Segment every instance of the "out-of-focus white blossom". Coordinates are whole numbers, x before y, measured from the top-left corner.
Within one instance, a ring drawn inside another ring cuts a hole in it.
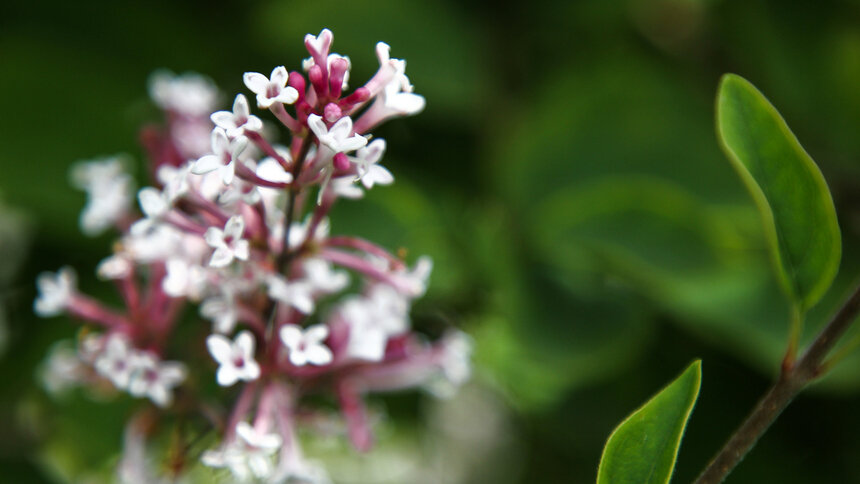
[[[329,364],[333,357],[331,350],[323,343],[329,334],[329,328],[321,324],[311,326],[305,329],[297,325],[288,324],[281,327],[279,334],[281,340],[287,348],[290,361],[294,366],[303,366],[308,363],[319,366]]]
[[[102,160],[78,163],[74,166],[71,173],[72,184],[78,188],[87,192],[88,200],[80,216],[80,225],[83,232],[88,235],[98,235],[110,227],[115,225],[128,215],[131,201],[133,182],[131,176],[125,172],[123,164],[119,158],[109,158]]]
[[[249,381],[256,380],[260,374],[260,368],[254,357],[255,344],[253,335],[248,331],[241,331],[233,341],[222,335],[218,334],[210,335],[206,341],[208,350],[212,356],[220,365],[217,372],[217,380],[220,386],[231,386],[240,380]]]
[[[34,303],[34,310],[39,316],[46,317],[54,316],[63,312],[67,307],[71,300],[76,289],[76,276],[74,270],[70,267],[63,267],[56,273],[51,273],[45,272],[39,275],[37,279],[37,283],[39,294]]]

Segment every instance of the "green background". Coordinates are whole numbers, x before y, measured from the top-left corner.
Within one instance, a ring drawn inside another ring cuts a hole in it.
[[[681,448],[674,482],[690,482],[775,376],[788,333],[788,311],[772,271],[755,205],[718,147],[714,133],[714,96],[721,73],[734,72],[753,82],[774,104],[820,167],[833,193],[843,235],[843,265],[833,288],[810,314],[807,341],[860,275],[860,135],[860,2],[845,0],[794,2],[750,0],[619,0],[504,2],[453,1],[155,2],[3,2],[0,8],[0,278],[3,312],[8,323],[0,367],[0,483],[57,482],[56,469],[109,468],[120,443],[122,423],[137,403],[127,398],[98,403],[82,392],[58,402],[45,396],[34,372],[52,342],[76,332],[66,319],[38,320],[31,312],[36,274],[68,264],[78,269],[85,291],[112,299],[114,294],[90,274],[110,247],[111,237],[85,238],[76,227],[85,196],[69,187],[67,171],[72,161],[128,152],[141,176],[145,172],[137,139],[139,125],[160,120],[146,96],[146,76],[157,68],[206,73],[222,88],[226,107],[246,71],[269,72],[274,65],[300,66],[303,34],[330,27],[335,35],[334,51],[351,56],[353,87],[373,75],[375,41],[389,42],[394,57],[407,59],[410,79],[428,102],[424,114],[379,129],[389,146],[384,163],[398,179],[395,186],[375,188],[364,203],[342,203],[333,219],[334,233],[358,234],[436,261],[430,292],[414,309],[415,325],[432,336],[455,324],[476,337],[477,381],[504,421],[499,435],[460,439],[476,448],[505,448],[475,454],[460,482],[593,483],[602,445],[614,426],[696,358],[703,359],[702,390]],[[853,463],[860,450],[860,358],[849,358],[835,373],[792,405],[731,477],[729,483],[860,483],[860,472]],[[389,445],[426,453],[426,447],[398,442],[424,437],[428,398],[411,393],[377,400],[394,416]]]

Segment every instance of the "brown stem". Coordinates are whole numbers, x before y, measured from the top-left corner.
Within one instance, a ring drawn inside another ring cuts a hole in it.
[[[796,364],[784,369],[779,379],[758,403],[751,413],[696,480],[694,484],[719,484],[733,470],[798,393],[821,374],[822,362],[851,325],[860,311],[860,286],[858,286],[832,319],[816,338]]]

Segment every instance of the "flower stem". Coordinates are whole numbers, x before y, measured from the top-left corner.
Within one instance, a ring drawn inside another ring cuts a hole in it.
[[[747,454],[780,414],[800,391],[822,374],[822,363],[824,359],[855,320],[860,310],[860,286],[858,286],[828,324],[819,334],[795,365],[784,366],[779,379],[762,398],[744,422],[735,432],[696,480],[694,484],[720,484]]]
[[[295,216],[295,210],[296,198],[301,188],[298,182],[299,176],[301,175],[304,164],[313,143],[310,134],[302,140],[302,146],[296,159],[296,163],[293,168],[293,182],[290,186],[287,197],[286,220],[284,223],[284,246],[278,259],[278,267],[282,274],[287,274],[293,255],[290,249],[290,230],[293,225],[293,220]]]

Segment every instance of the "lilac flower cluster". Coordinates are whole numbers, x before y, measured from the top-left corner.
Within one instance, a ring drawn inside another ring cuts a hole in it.
[[[78,164],[72,180],[90,196],[80,220],[84,232],[95,235],[113,226],[123,232],[112,255],[99,264],[97,275],[116,284],[124,302],[122,310],[112,309],[78,291],[72,269],[39,276],[35,311],[44,317],[64,313],[100,328],[79,338],[76,356],[66,349],[49,365],[53,387],[74,383],[109,384],[161,407],[204,405],[188,380],[192,374],[212,374],[220,387],[241,386],[237,393],[224,391],[219,397],[235,396],[231,411],[212,417],[214,427],[223,430],[219,443],[202,454],[200,461],[207,466],[226,469],[240,482],[326,482],[325,472],[304,460],[295,430],[314,409],[303,408],[307,394],[330,394],[338,404],[350,440],[358,450],[369,450],[373,440],[364,394],[420,386],[446,395],[469,378],[471,341],[454,329],[433,344],[410,329],[409,312],[412,301],[424,294],[433,264],[424,256],[410,266],[381,246],[354,236],[332,235],[327,216],[337,200],[362,198],[366,189],[393,183],[395,177],[380,164],[387,144],[369,133],[388,119],[415,114],[424,108],[424,98],[416,94],[405,73],[406,61],[390,58],[386,43],[375,46],[380,68],[368,82],[347,94],[351,64],[349,58],[330,52],[332,33],[324,29],[318,36],[306,35],[304,43],[311,56],[302,63],[305,74],[278,66],[270,74],[246,73],[243,79],[260,109],[268,110],[289,135],[284,146],[269,141],[276,130],[252,113],[246,95],[236,95],[231,111],[213,111],[219,95],[212,83],[196,75],[155,74],[151,83],[151,97],[166,114],[166,128],[146,128],[140,136],[150,158],[154,185],[137,192],[141,215],[132,212],[132,181],[118,158]],[[174,335],[187,303],[199,304],[199,315],[212,323],[204,338],[178,343]],[[212,362],[208,369],[192,372],[181,359],[195,351],[208,351]],[[127,455],[122,473],[149,475],[151,470],[130,468]]]

